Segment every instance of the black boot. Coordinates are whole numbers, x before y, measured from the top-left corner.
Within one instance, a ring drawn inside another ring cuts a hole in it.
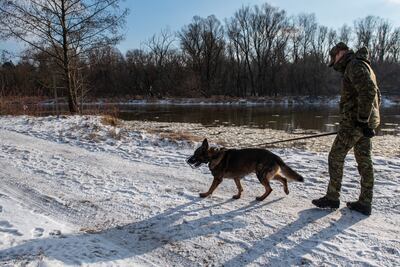
[[[334,200],[330,199],[326,196],[323,197],[318,199],[316,199],[312,200],[312,204],[320,208],[330,208],[335,209],[339,208],[340,204],[340,201],[338,200]]]
[[[366,204],[359,201],[355,201],[357,202],[347,202],[347,206],[350,210],[354,210],[363,214],[367,216],[371,215],[371,204]]]

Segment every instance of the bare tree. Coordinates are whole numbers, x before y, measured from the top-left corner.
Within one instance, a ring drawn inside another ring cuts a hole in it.
[[[167,94],[170,88],[172,81],[170,81],[171,77],[171,73],[170,64],[175,58],[174,47],[174,43],[176,40],[176,34],[172,32],[168,29],[164,29],[158,34],[154,34],[145,44],[149,49],[149,63],[152,67],[154,71],[152,81],[153,79],[153,84],[151,86],[152,94],[159,96]]]
[[[293,26],[296,30],[295,35],[291,39],[293,40],[295,49],[294,52],[295,63],[292,67],[290,82],[291,86],[291,92],[295,94],[306,91],[311,92],[310,90],[314,87],[312,80],[307,78],[313,73],[313,69],[315,66],[315,57],[316,41],[318,29],[318,25],[314,14],[301,14],[294,18],[293,19]]]
[[[289,35],[287,30],[289,26],[285,11],[279,9],[268,4],[262,5],[260,11],[256,6],[254,9],[253,25],[258,25],[253,29],[253,34],[256,40],[261,39],[265,41],[257,42],[258,41],[253,42],[256,56],[253,60],[257,62],[258,70],[258,80],[259,94],[278,95],[277,88],[278,73],[286,60],[285,52]]]
[[[224,32],[223,27],[219,21],[215,16],[211,16],[204,18],[195,16],[190,24],[184,27],[180,33],[178,34],[183,52],[188,58],[189,64],[198,76],[200,89],[198,88],[203,96],[209,97],[212,92],[213,91],[217,90],[217,73],[221,65],[221,61],[225,47]]]
[[[345,43],[348,44],[352,41],[352,31],[351,27],[350,27],[346,24],[344,24],[339,30],[339,39],[340,41]]]
[[[227,41],[227,66],[229,67],[229,71],[227,71],[229,77],[227,80],[226,86],[229,88],[237,90],[234,94],[238,96],[245,97],[247,94],[247,88],[244,64],[244,61],[240,49],[239,45],[235,41],[236,37],[229,37]],[[233,33],[228,30],[228,36]]]
[[[319,26],[316,33],[316,37],[314,42],[313,44],[313,48],[315,55],[317,55],[322,61],[327,54],[328,49],[329,51],[328,34],[329,34],[328,29],[326,26]]]
[[[336,31],[334,29],[330,29],[328,33],[328,41],[327,39],[329,50],[332,47],[338,42],[339,38]],[[327,60],[328,62],[328,58],[327,56]]]
[[[374,47],[373,51],[376,52],[374,56],[379,63],[383,63],[386,58],[388,57],[388,53],[390,48],[390,36],[392,31],[392,27],[391,25],[387,20],[379,19],[377,25],[376,32],[374,40]]]
[[[252,39],[251,41],[252,29],[251,25],[252,9],[248,6],[244,6],[237,11],[231,19],[227,21],[227,28],[228,36],[233,44],[237,47],[237,57],[240,57],[246,67],[246,71],[245,75],[249,81],[251,90],[250,93],[254,97],[256,94],[256,85],[254,72],[254,68],[252,62]]]
[[[136,49],[127,51],[126,56],[126,61],[127,65],[126,68],[128,72],[128,79],[129,87],[130,91],[143,96],[152,96],[152,92],[151,87],[152,89],[153,83],[152,76],[149,70],[149,65],[151,61],[150,56],[143,50]]]
[[[47,54],[55,59],[62,75],[63,83],[68,93],[68,100],[69,108],[72,113],[79,111],[78,98],[76,85],[81,76],[78,71],[79,60],[93,49],[117,43],[123,37],[118,34],[118,30],[124,23],[128,10],[119,8],[119,0],[8,0],[0,2],[0,28],[4,37],[17,39],[26,43],[32,47]]]
[[[388,61],[394,63],[399,63],[400,61],[400,27],[399,27],[395,29],[394,29],[393,33],[390,36],[389,42],[389,46],[388,53],[389,51]]]
[[[354,23],[354,28],[356,36],[356,47],[360,47],[364,46],[371,50],[372,47],[373,37],[376,28],[377,22],[377,18],[373,16],[368,16],[364,18],[356,20]]]
[[[163,66],[168,55],[168,54],[172,48],[173,44],[176,40],[175,38],[175,34],[168,29],[163,29],[159,34],[155,34],[147,41],[146,45],[150,50],[151,54],[154,56],[155,64],[159,67]]]
[[[306,58],[307,54],[311,52],[312,50],[312,45],[315,40],[316,33],[318,28],[318,23],[317,25],[315,14],[302,14],[297,17],[297,24],[296,24],[299,30],[300,44],[300,51],[301,49],[303,59]]]

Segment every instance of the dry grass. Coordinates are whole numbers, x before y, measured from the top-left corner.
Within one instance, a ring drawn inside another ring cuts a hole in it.
[[[121,125],[121,120],[114,116],[110,115],[106,115],[101,118],[101,122],[103,125],[107,125],[111,126],[116,127]]]
[[[119,129],[114,128],[109,130],[108,135],[115,140],[121,140],[121,139],[123,136],[124,131],[123,131]]]
[[[14,96],[10,96],[8,97],[0,97],[0,115],[23,115],[38,116],[42,115],[45,111],[42,107],[37,104],[45,98],[41,97],[34,97]]]
[[[98,105],[94,104],[90,105],[90,107],[84,106],[84,107],[81,113],[83,114],[81,115],[88,115],[103,116],[107,116],[118,117],[119,112],[119,108],[117,106],[108,104],[109,103],[105,103],[103,104]]]
[[[89,234],[96,234],[101,232],[102,230],[103,229],[93,228],[86,227],[84,228],[79,229],[80,232],[83,232]]]
[[[202,137],[194,135],[190,133],[182,131],[165,130],[161,129],[157,128],[159,129],[150,129],[146,131],[152,134],[156,134],[160,136],[161,138],[168,139],[176,141],[178,141],[199,142],[203,140]]]
[[[55,106],[47,105],[48,106],[40,105],[41,101],[51,100],[55,100],[49,97],[41,96],[21,96],[15,95],[13,96],[0,96],[0,115],[12,115],[16,116],[21,115],[37,116],[50,115],[68,115],[72,114],[69,112],[66,98],[61,98],[64,99],[60,102],[59,111],[57,112]],[[85,105],[82,108],[80,115],[84,115],[109,116],[117,118],[119,113],[119,110],[117,106],[104,102],[104,104],[99,105],[93,104],[89,106]]]
[[[96,142],[99,142],[98,134],[95,132],[91,132],[88,136],[89,139]]]

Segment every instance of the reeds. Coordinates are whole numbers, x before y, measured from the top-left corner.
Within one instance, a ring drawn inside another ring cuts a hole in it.
[[[42,97],[38,97],[16,96],[8,96],[6,97],[0,97],[0,115],[22,115],[39,116],[43,115],[47,112],[45,108],[39,104],[43,99]]]

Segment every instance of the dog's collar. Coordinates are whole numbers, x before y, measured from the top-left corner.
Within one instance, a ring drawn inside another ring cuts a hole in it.
[[[216,152],[211,158],[210,156],[209,166],[210,170],[212,170],[216,168],[221,162],[224,156],[225,152],[228,149],[224,148],[222,148],[217,151]]]

